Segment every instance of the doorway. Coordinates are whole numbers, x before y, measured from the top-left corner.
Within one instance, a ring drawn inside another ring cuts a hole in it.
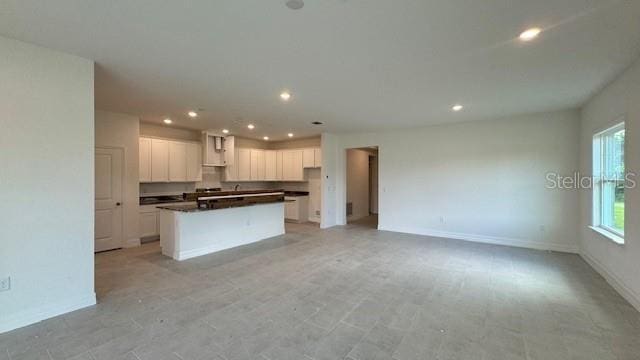
[[[123,243],[123,217],[122,202],[123,196],[124,154],[124,150],[120,148],[95,148],[95,225],[94,232],[95,252],[111,250],[121,248]]]
[[[347,149],[346,160],[347,167],[346,178],[346,197],[347,201],[346,206],[346,218],[348,224],[368,227],[377,229],[378,225],[378,148],[374,146],[371,147]]]

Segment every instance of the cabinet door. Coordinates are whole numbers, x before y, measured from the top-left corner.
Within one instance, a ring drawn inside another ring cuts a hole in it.
[[[315,148],[314,151],[314,165],[317,169],[318,168],[322,167],[322,152],[321,148]]]
[[[193,182],[202,180],[202,149],[201,145],[193,143],[187,143],[186,146],[187,173],[186,176],[188,181]]]
[[[169,182],[169,146],[168,141],[164,140],[151,139],[151,182]]]
[[[237,181],[238,179],[238,149],[234,149],[234,159],[233,163],[229,164],[229,162],[225,168],[225,177],[226,181]]]
[[[159,235],[158,222],[158,217],[159,213],[157,212],[150,212],[140,213],[140,238],[144,237],[155,236]]]
[[[252,149],[251,152],[251,164],[250,179],[253,180],[260,181],[265,179],[265,157],[264,150]]]
[[[296,181],[305,179],[304,178],[303,155],[303,150],[295,150],[291,152],[293,153],[292,160],[292,180],[296,180]]]
[[[276,172],[277,162],[277,151],[267,150],[265,153],[265,180],[276,180],[277,178]]]
[[[237,180],[243,181],[251,179],[251,149],[238,149],[238,176]]]
[[[230,165],[234,165],[236,156],[235,143],[235,137],[233,136],[228,136],[224,138],[224,143],[225,165],[229,166]]]
[[[147,138],[139,138],[139,182],[151,182],[151,145],[151,139]]]
[[[286,201],[285,204],[285,219],[293,220],[298,221],[298,205],[297,201]]]
[[[313,147],[308,149],[304,149],[303,152],[303,167],[306,168],[311,168],[315,167],[314,155],[314,151]]]
[[[278,150],[277,152],[276,150],[276,180],[282,180],[284,179],[283,174],[283,151]]]
[[[293,152],[289,150],[282,152],[282,159],[283,157],[282,164],[282,175],[283,173],[282,180],[288,181],[286,180],[292,180],[293,176],[292,172]]]
[[[187,181],[187,145],[184,143],[171,141],[169,144],[169,181],[174,182],[183,182]]]

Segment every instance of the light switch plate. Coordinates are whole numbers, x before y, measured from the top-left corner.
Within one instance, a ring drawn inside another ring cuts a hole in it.
[[[6,277],[4,278],[0,278],[0,292],[10,290],[10,277]]]

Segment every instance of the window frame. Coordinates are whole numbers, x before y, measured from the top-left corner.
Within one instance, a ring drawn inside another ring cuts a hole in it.
[[[603,169],[605,161],[604,139],[622,130],[626,130],[624,116],[613,125],[605,129],[598,132],[593,135],[593,156],[592,160],[593,172],[592,207],[593,211],[592,218],[592,229],[608,238],[618,244],[624,244],[624,228],[622,232],[617,229],[605,224],[604,217],[604,189],[606,183],[615,183],[626,180],[626,149],[627,145],[626,136],[623,146],[625,157],[624,156],[625,173],[622,174],[623,178],[613,180],[606,177],[607,174],[603,174]]]

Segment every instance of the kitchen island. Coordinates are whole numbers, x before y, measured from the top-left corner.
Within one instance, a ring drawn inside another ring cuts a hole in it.
[[[197,204],[187,205],[159,206],[160,212],[160,243],[163,254],[180,261],[251,243],[272,237],[284,234],[284,190],[262,190],[260,191],[232,191],[211,193],[197,198]]]

